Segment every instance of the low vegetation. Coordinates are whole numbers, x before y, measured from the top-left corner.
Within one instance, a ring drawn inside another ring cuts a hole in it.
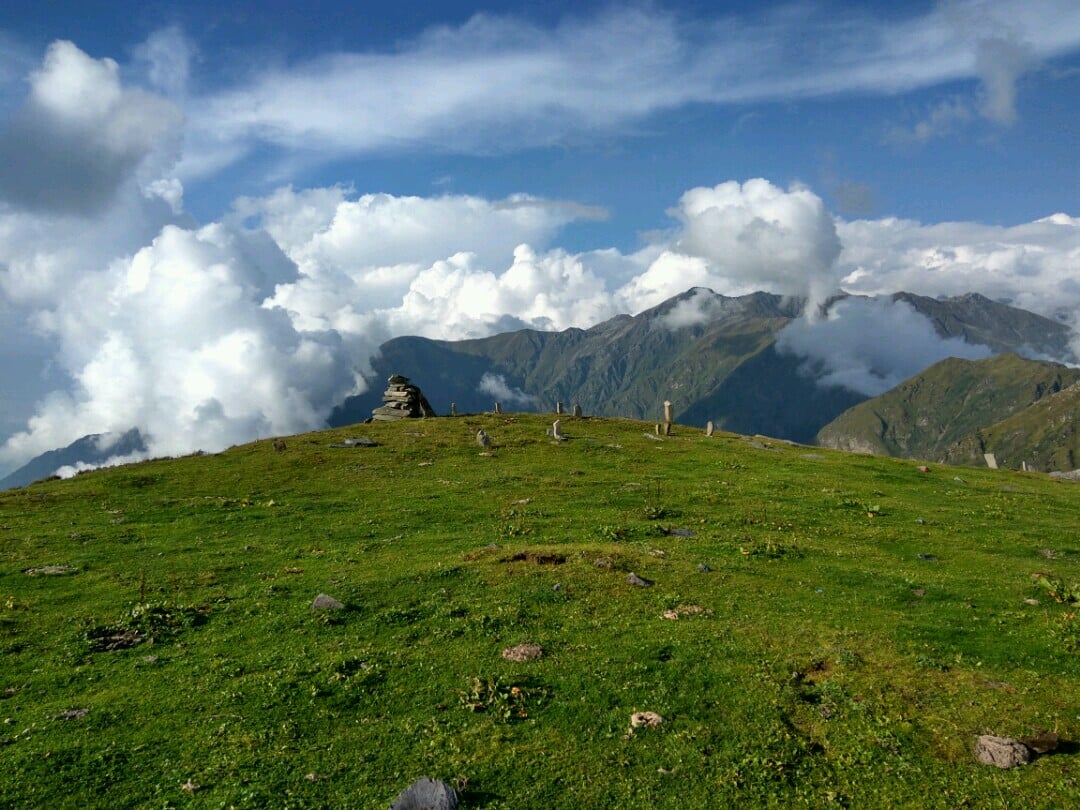
[[[1080,485],[1035,474],[920,466],[895,459],[860,456],[680,427],[663,440],[643,436],[652,426],[632,421],[563,418],[564,443],[545,438],[546,417],[505,415],[430,419],[357,426],[289,438],[280,453],[266,440],[214,454],[121,467],[0,494],[0,805],[16,807],[384,807],[415,778],[432,775],[458,787],[465,808],[798,806],[1061,807],[1080,804],[1080,595]],[[972,745],[980,733],[1017,737],[1056,732],[1059,748],[1007,772],[976,763]],[[358,435],[376,440],[376,447],[330,448]],[[340,610],[312,610],[320,592],[341,602]],[[482,456],[474,434],[481,427],[495,442]],[[630,716],[647,711],[663,719],[637,725]]]

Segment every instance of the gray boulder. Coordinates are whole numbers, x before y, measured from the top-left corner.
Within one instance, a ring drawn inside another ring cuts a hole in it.
[[[320,610],[339,611],[345,608],[341,602],[326,594],[320,593],[314,599],[311,606],[311,610]]]
[[[1031,750],[1019,740],[991,735],[981,735],[975,743],[975,755],[980,763],[1004,769],[1012,768],[1029,762],[1031,757]]]
[[[444,782],[430,778],[423,778],[416,781],[398,795],[391,805],[391,810],[456,810],[459,801],[456,791]]]

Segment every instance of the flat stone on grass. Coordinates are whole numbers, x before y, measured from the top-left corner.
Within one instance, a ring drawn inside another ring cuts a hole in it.
[[[636,573],[632,572],[627,575],[626,582],[629,584],[636,587],[644,588],[651,587],[655,582],[640,577]]]
[[[29,576],[46,575],[50,576],[65,575],[75,573],[78,569],[73,566],[65,565],[48,565],[26,569],[22,572]]]
[[[532,643],[522,643],[515,646],[504,649],[501,654],[504,660],[515,662],[522,662],[534,660],[541,658],[544,653],[540,645]]]

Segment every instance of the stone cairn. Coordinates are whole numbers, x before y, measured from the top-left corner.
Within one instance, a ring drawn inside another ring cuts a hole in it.
[[[388,387],[383,395],[383,405],[372,410],[372,418],[376,421],[392,421],[407,418],[434,417],[435,413],[419,388],[411,384],[408,378],[394,373],[388,380]]]

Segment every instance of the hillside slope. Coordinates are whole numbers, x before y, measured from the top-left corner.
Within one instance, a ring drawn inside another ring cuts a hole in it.
[[[1040,399],[1028,407],[997,423],[978,430],[947,448],[942,458],[948,463],[965,464],[982,464],[984,453],[994,453],[999,464],[1016,469],[1025,464],[1028,469],[1042,471],[1071,471],[1080,467],[1080,383],[1074,383],[1067,388]]]
[[[429,775],[456,785],[465,808],[524,810],[826,806],[925,807],[930,784],[941,806],[997,807],[1005,790],[1017,807],[1069,807],[1080,797],[1074,741],[1080,739],[1080,626],[1075,605],[1080,568],[1075,532],[1080,485],[1009,471],[930,469],[896,459],[835,453],[683,427],[661,440],[641,421],[567,418],[563,443],[546,438],[547,415],[481,416],[375,424],[287,438],[283,451],[264,440],[215,454],[112,468],[0,494],[0,803],[7,807],[385,807],[412,780]],[[1008,774],[974,762],[975,735],[1027,736],[1043,729],[1060,735],[1060,749]],[[634,728],[631,716],[646,710],[663,720]],[[336,600],[341,609],[312,609],[319,593]],[[490,450],[476,445],[479,428],[494,440]]]
[[[1020,412],[1042,399],[1058,392],[1080,380],[1080,371],[1059,364],[1028,360],[1013,354],[1002,354],[985,360],[971,361],[952,358],[940,362],[882,395],[854,406],[820,430],[816,439],[821,446],[852,451],[933,460],[962,457],[981,462],[966,451],[948,452],[951,445],[980,430]]]

